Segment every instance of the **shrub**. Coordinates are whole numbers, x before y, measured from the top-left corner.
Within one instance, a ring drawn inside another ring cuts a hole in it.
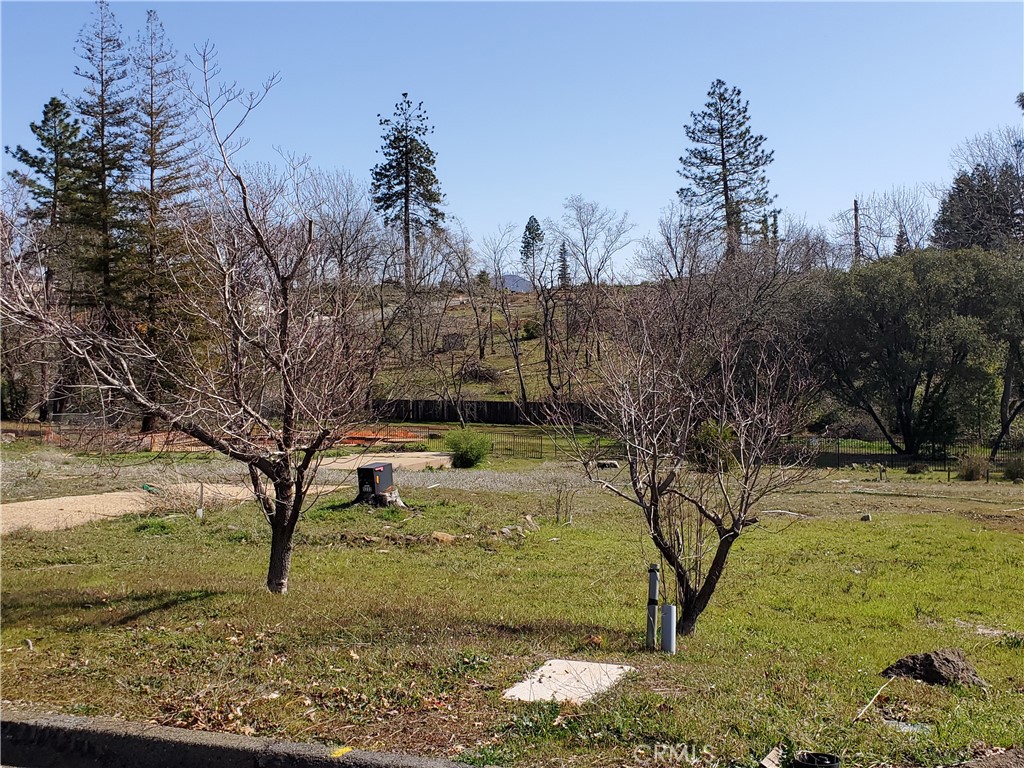
[[[444,441],[446,450],[452,454],[452,466],[458,468],[467,468],[475,466],[484,460],[490,451],[491,443],[489,436],[467,429],[450,430],[445,436]]]
[[[523,324],[522,331],[522,340],[530,341],[540,338],[542,327],[540,323],[534,319],[529,319]]]
[[[1005,479],[1010,480],[1024,479],[1024,459],[1009,459],[1005,465],[1003,474]]]
[[[702,424],[693,436],[688,459],[702,472],[727,472],[736,464],[736,459],[732,452],[736,446],[736,438],[734,430],[728,425],[720,425],[717,421],[709,420]]]
[[[403,444],[401,450],[407,452],[423,452],[429,450],[427,444],[424,442],[411,442]]]
[[[911,462],[906,469],[906,473],[912,475],[923,474],[929,472],[929,467],[926,463],[920,462]]]
[[[962,480],[973,481],[980,480],[985,477],[988,467],[988,460],[982,457],[965,455],[960,457],[957,477]]]

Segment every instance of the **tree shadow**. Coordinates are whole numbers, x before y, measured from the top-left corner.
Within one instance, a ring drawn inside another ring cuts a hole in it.
[[[111,596],[98,589],[75,590],[63,589],[4,594],[2,607],[5,627],[10,628],[25,624],[42,624],[59,627],[63,631],[75,632],[105,627],[117,627],[131,624],[147,616],[191,604],[204,602],[226,592],[206,589],[171,590],[154,590],[117,596]]]

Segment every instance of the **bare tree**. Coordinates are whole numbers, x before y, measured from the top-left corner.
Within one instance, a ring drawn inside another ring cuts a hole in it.
[[[494,287],[496,308],[500,318],[499,329],[508,345],[513,361],[518,383],[520,407],[525,413],[529,407],[529,396],[526,383],[524,355],[522,345],[522,317],[514,305],[514,295],[501,276],[512,273],[515,255],[516,227],[512,224],[507,224],[496,233],[483,239],[483,258],[491,267],[491,271],[497,281]]]
[[[628,218],[628,213],[618,214],[577,194],[566,199],[563,205],[563,216],[556,222],[548,222],[547,229],[555,233],[558,239],[565,243],[581,282],[572,292],[578,310],[575,314],[580,326],[573,329],[573,335],[583,338],[585,359],[600,359],[602,338],[602,315],[607,284],[613,279],[614,270],[613,257],[631,243],[629,235],[633,227]]]
[[[610,480],[590,475],[606,489],[636,506],[643,514],[653,543],[673,572],[680,609],[676,632],[690,635],[723,576],[729,555],[738,537],[757,521],[755,508],[763,497],[801,480],[807,459],[786,440],[801,423],[802,409],[810,388],[799,351],[793,347],[787,307],[793,275],[762,254],[746,252],[723,262],[701,262],[699,258],[683,258],[678,251],[674,262],[660,262],[658,269],[671,268],[679,277],[662,276],[653,282],[615,294],[606,355],[589,372],[576,391],[593,415],[595,433],[618,444],[626,459],[625,476]],[[575,440],[581,460],[591,458],[592,441]]]
[[[364,418],[380,348],[375,317],[363,307],[358,274],[375,271],[361,265],[343,270],[336,244],[339,224],[303,162],[291,161],[283,174],[266,167],[245,168],[236,164],[232,153],[241,124],[266,95],[274,81],[253,93],[215,84],[219,74],[211,48],[199,51],[200,86],[194,95],[208,121],[215,152],[202,178],[193,179],[194,203],[176,222],[185,256],[175,274],[181,318],[161,342],[175,345],[173,369],[128,318],[114,316],[115,332],[83,315],[50,312],[37,291],[40,266],[28,242],[4,258],[2,309],[3,319],[55,339],[87,368],[104,397],[124,400],[138,412],[155,414],[170,426],[246,466],[251,486],[272,532],[267,588],[274,593],[287,592],[294,531],[307,501],[321,452],[346,432],[348,426]],[[178,382],[175,388],[152,393],[139,378],[138,371],[154,369]],[[232,108],[240,109],[240,118],[225,129],[221,122]]]
[[[835,239],[849,255],[849,260],[852,264],[857,240],[863,259],[874,260],[893,254],[901,247],[911,250],[927,247],[931,233],[933,214],[929,201],[930,195],[922,185],[912,187],[894,187],[889,191],[858,198],[859,221],[855,222],[853,208],[842,211],[833,217]]]

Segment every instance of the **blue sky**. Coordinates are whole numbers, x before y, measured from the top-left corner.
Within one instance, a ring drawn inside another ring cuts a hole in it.
[[[399,3],[114,2],[112,7],[128,39],[134,39],[149,7],[157,10],[171,40],[182,54],[208,39],[218,46],[225,77],[254,88],[270,73],[279,72],[282,80],[247,126],[249,159],[275,159],[274,147],[309,155],[318,166],[343,168],[367,181],[381,140],[376,114],[390,113],[403,90],[424,103],[436,132],[430,138],[448,210],[462,219],[478,241],[509,221],[521,228],[529,216],[558,216],[563,198],[575,193],[620,211],[629,210],[638,236],[650,231],[680,185],[677,170],[690,111],[701,110],[710,84],[716,77],[742,89],[755,129],[776,154],[768,175],[779,206],[811,224],[825,223],[856,196],[920,182],[942,184],[951,179],[950,153],[960,142],[981,132],[1022,120],[1013,98],[1024,88],[1024,3],[662,3],[433,2]],[[74,76],[76,36],[92,14],[92,3],[2,2],[2,24],[2,144],[35,146],[28,128],[50,96],[79,93],[82,81]]]

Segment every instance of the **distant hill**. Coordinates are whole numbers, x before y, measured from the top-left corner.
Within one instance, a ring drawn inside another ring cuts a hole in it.
[[[532,291],[532,286],[530,282],[524,278],[518,275],[503,275],[499,277],[500,284],[514,292],[526,293]]]

